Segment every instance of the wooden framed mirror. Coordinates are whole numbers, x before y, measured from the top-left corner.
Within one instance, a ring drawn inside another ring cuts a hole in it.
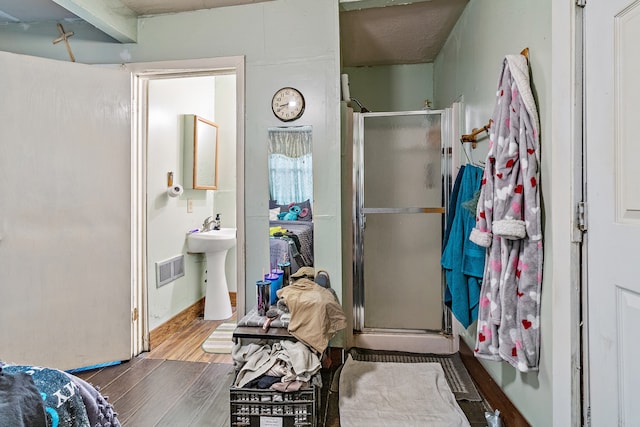
[[[212,121],[196,115],[184,115],[184,122],[185,149],[184,162],[184,188],[204,190],[216,190],[218,187],[218,157],[219,135],[219,126]]]

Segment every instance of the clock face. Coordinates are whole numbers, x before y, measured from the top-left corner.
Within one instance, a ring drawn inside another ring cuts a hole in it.
[[[291,121],[297,119],[302,116],[305,108],[305,101],[301,92],[294,88],[290,87],[286,87],[278,90],[274,95],[272,99],[272,110],[276,117],[283,121]]]

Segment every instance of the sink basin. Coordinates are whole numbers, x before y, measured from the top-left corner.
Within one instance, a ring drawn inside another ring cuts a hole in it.
[[[222,228],[219,230],[214,230],[203,232],[196,232],[188,234],[187,241],[188,251],[194,253],[203,253],[216,252],[231,249],[236,243],[236,228]]]
[[[205,320],[221,320],[230,318],[232,315],[232,310],[225,270],[225,263],[227,254],[230,249],[236,245],[236,228],[222,228],[219,230],[214,230],[203,232],[195,232],[187,235],[187,250],[191,253],[203,253],[206,257],[206,287],[204,317]]]

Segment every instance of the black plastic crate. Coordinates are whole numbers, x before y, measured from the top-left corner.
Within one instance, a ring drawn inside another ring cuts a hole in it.
[[[313,386],[309,388],[291,392],[281,392],[269,389],[262,390],[230,387],[230,414],[231,426],[259,427],[263,425],[274,425],[286,427],[311,426],[316,427],[319,403],[319,386]]]

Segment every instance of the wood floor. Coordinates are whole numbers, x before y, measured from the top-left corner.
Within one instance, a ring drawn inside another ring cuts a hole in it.
[[[217,354],[207,353],[202,350],[201,345],[216,327],[225,322],[232,321],[236,321],[236,313],[234,308],[232,317],[228,320],[224,321],[219,321],[205,320],[201,317],[195,319],[186,327],[181,332],[177,333],[149,352],[143,357],[154,359],[161,359],[197,362],[232,364],[233,362],[230,354]]]
[[[171,427],[222,427],[230,425],[229,388],[233,380],[233,364],[231,356],[205,353],[199,346],[222,321],[207,321],[200,318],[195,320],[183,330],[151,351],[121,364],[76,374],[96,386],[114,407],[123,426],[128,427],[164,426]],[[330,389],[338,365],[322,370],[323,387],[321,393],[318,427],[339,427],[338,393]],[[485,427],[484,406],[479,402],[459,402],[472,427]]]
[[[118,413],[118,418],[124,427],[136,427],[157,426],[178,427],[197,426],[208,427],[229,426],[229,387],[233,380],[233,362],[230,354],[215,354],[205,353],[201,348],[201,344],[222,321],[210,321],[198,317],[181,331],[154,349],[122,364],[76,374],[99,388]],[[235,311],[232,319],[235,320]]]

